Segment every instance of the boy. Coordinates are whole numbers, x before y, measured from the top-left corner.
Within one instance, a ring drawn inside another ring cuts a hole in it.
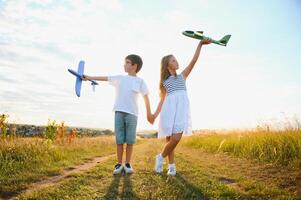
[[[115,136],[117,147],[117,158],[118,162],[115,166],[113,175],[120,174],[124,169],[126,173],[133,173],[133,169],[130,163],[133,149],[133,145],[136,141],[136,131],[138,112],[138,105],[137,100],[139,92],[142,94],[144,99],[147,113],[147,117],[148,121],[152,123],[152,117],[148,95],[149,93],[148,89],[144,81],[135,75],[141,70],[143,63],[141,57],[137,55],[132,54],[125,57],[124,69],[127,74],[128,75],[107,76],[90,76],[84,75],[82,80],[88,80],[107,81],[116,88],[116,95],[115,102],[113,110],[115,113]],[[125,166],[122,165],[122,161],[124,146],[123,146],[126,142],[126,153]]]

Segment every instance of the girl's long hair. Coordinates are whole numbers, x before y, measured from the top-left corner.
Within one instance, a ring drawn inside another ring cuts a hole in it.
[[[163,97],[165,95],[166,91],[165,86],[164,88],[163,82],[171,75],[169,71],[168,70],[168,66],[170,59],[173,55],[166,55],[168,56],[164,56],[161,60],[160,78],[159,86],[160,94],[159,92],[160,97]]]

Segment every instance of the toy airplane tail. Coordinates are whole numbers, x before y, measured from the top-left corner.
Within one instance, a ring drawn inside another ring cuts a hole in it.
[[[223,37],[223,38],[218,41],[220,43],[224,45],[225,46],[226,46],[231,37],[231,35],[227,35]]]

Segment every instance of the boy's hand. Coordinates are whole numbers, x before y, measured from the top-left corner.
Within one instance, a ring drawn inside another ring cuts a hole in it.
[[[84,81],[85,81],[89,80],[87,76],[86,75],[82,75],[81,79]]]
[[[207,45],[213,42],[212,41],[211,39],[204,39],[206,40],[201,40],[200,43],[202,45]]]
[[[155,119],[154,115],[152,114],[148,114],[147,117],[148,122],[152,124],[154,123]]]

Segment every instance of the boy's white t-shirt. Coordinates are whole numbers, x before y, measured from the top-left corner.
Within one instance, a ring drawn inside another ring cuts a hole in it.
[[[141,94],[144,96],[149,94],[149,91],[143,79],[140,78],[135,76],[125,75],[117,75],[115,76],[108,76],[108,82],[115,87],[116,91],[116,96],[113,111],[119,111],[129,113],[138,116],[138,95]]]

